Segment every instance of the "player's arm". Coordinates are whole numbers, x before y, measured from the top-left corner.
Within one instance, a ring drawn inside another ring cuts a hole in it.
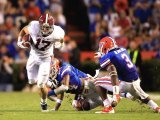
[[[77,101],[80,94],[78,92],[76,95],[75,93],[74,100],[72,102],[73,109],[74,107],[76,110],[77,105]]]
[[[50,91],[48,94],[48,96],[61,94],[67,91],[68,91],[69,87],[69,84],[70,78],[69,74],[65,74],[67,75],[64,75],[62,79],[61,86],[59,86],[59,87],[55,89]]]
[[[120,98],[119,93],[119,85],[118,76],[116,68],[113,64],[110,63],[108,67],[107,66],[107,71],[108,71],[111,78],[111,80],[113,87],[113,97],[114,101],[119,102]]]
[[[26,26],[19,32],[17,44],[20,48],[27,48],[24,46],[23,45],[22,37],[27,34],[29,34],[28,27],[29,26]]]
[[[58,111],[58,110],[60,107],[64,97],[64,93],[62,93],[57,96],[56,104],[54,110],[57,111]]]
[[[118,78],[117,71],[114,65],[112,64],[111,64],[107,67],[107,71],[108,71],[111,78],[112,85],[114,86],[118,86],[119,84]]]
[[[65,33],[63,29],[61,27],[57,27],[57,31],[55,37],[55,42],[54,47],[58,49],[61,49],[64,45],[64,37]]]
[[[56,41],[54,45],[55,48],[60,49],[64,46],[64,41],[65,40],[61,39],[57,41]]]
[[[62,85],[56,89],[55,90],[55,94],[60,94],[64,92],[68,91],[69,87],[70,76],[71,75],[68,74],[64,75],[61,83],[62,83]]]

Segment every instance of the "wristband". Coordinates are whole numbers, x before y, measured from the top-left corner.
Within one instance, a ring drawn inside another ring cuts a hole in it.
[[[62,100],[58,99],[55,101],[60,104],[62,103]]]
[[[113,94],[119,94],[119,86],[115,85],[114,87],[113,85]]]

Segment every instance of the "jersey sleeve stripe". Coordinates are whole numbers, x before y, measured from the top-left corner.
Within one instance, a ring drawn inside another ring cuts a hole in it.
[[[110,62],[110,60],[108,58],[107,60],[103,62],[100,66],[103,68],[109,64]]]
[[[71,69],[70,68],[69,66],[65,69],[64,69],[61,75],[62,77],[66,71]]]

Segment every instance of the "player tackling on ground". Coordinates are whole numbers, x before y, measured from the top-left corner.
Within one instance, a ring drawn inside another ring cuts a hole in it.
[[[91,79],[88,75],[81,71],[69,64],[65,62],[61,62],[57,59],[55,59],[51,64],[51,68],[49,81],[47,83],[48,86],[52,88],[52,90],[48,92],[48,97],[52,100],[54,100],[55,96],[59,95],[60,93],[59,99],[55,100],[57,101],[57,103],[54,109],[54,110],[58,110],[60,106],[63,99],[63,96],[64,92],[75,94],[75,97],[72,103],[73,107],[78,110],[89,110],[94,108],[100,105],[103,105],[102,101],[100,97],[96,92],[94,85],[95,84],[91,81],[89,80]],[[80,96],[86,98],[85,101],[85,103],[81,106],[77,106],[77,103],[80,97]]]
[[[30,42],[30,46],[31,50],[30,51],[30,55],[26,66],[27,70],[28,80],[29,80],[29,84],[33,84],[37,83],[37,85],[39,89],[39,93],[41,98],[41,102],[40,102],[42,110],[42,112],[46,112],[48,111],[47,106],[47,92],[48,92],[45,84],[46,84],[47,81],[49,76],[50,68],[51,56],[53,55],[53,51],[54,45],[58,42],[62,43],[63,41],[64,34],[64,30],[62,29],[58,26],[54,25],[54,19],[51,15],[47,14],[43,14],[39,19],[39,21],[31,21],[29,25],[24,27],[20,32],[18,37],[18,41],[17,43],[19,47],[24,48],[28,48],[25,46],[25,42],[22,39],[24,35],[29,34],[31,38]]]
[[[128,92],[135,98],[140,99],[143,103],[147,104],[151,108],[157,112],[160,112],[160,108],[154,101],[150,99],[148,94],[147,94],[141,89],[140,84],[140,79],[135,66],[131,61],[129,56],[125,48],[118,47],[115,41],[115,40],[110,37],[105,37],[101,39],[99,43],[99,50],[96,55],[99,57],[99,61],[101,68],[102,68],[106,69],[111,77],[113,86],[113,101],[114,99],[117,104],[119,100],[119,91],[123,93]],[[114,109],[112,107],[110,102],[107,98],[104,93],[106,91],[105,87],[100,87],[100,89],[98,91],[103,100],[104,106],[104,110],[96,113],[114,113]],[[120,79],[120,83],[116,82]]]

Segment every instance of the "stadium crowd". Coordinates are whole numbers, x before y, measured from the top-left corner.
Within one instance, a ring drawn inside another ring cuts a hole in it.
[[[84,6],[88,15],[89,25],[87,26],[89,30],[89,40],[91,44],[89,50],[97,50],[98,41],[104,36],[109,35],[117,41],[118,45],[123,47],[128,48],[131,41],[135,41],[136,45],[140,51],[154,51],[157,53],[155,57],[160,59],[160,0],[76,0]],[[68,31],[68,24],[69,20],[66,16],[65,11],[63,11],[66,2],[72,0],[1,0],[0,3],[0,91],[9,91],[13,90],[13,84],[15,81],[13,76],[15,71],[13,69],[15,64],[20,64],[18,77],[19,81],[15,83],[17,83],[26,85],[27,79],[25,71],[25,66],[28,56],[28,52],[24,49],[19,49],[16,44],[17,40],[18,32],[26,25],[33,20],[37,20],[42,13],[48,12],[54,16],[56,25],[60,25],[67,33]],[[69,14],[74,14],[75,10],[70,10],[74,13]],[[88,48],[87,44],[83,45]],[[79,16],[83,19],[84,16]],[[84,41],[87,43],[89,41]]]

